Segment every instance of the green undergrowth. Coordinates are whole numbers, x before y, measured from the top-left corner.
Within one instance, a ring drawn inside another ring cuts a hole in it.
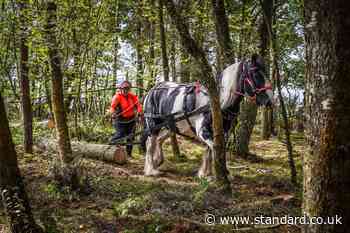
[[[103,232],[146,233],[162,232],[166,233],[189,232],[199,233],[212,232],[232,232],[232,229],[238,229],[242,232],[300,232],[299,228],[291,226],[280,226],[257,230],[246,224],[209,226],[204,223],[204,217],[209,213],[218,216],[266,216],[301,215],[302,157],[306,151],[303,134],[292,133],[292,138],[294,149],[294,157],[298,173],[298,185],[293,185],[290,181],[290,175],[286,147],[281,141],[274,137],[269,140],[261,140],[259,135],[255,131],[250,147],[250,151],[262,159],[257,162],[245,160],[229,152],[227,166],[230,172],[230,178],[233,196],[226,197],[215,191],[212,181],[196,177],[205,150],[203,146],[186,141],[179,137],[179,144],[182,156],[180,159],[173,156],[171,147],[169,142],[164,143],[165,163],[159,168],[163,174],[159,177],[143,177],[144,154],[135,146],[133,158],[124,166],[92,160],[84,159],[82,163],[88,172],[91,188],[89,192],[79,193],[66,188],[59,187],[55,182],[48,177],[48,168],[53,158],[58,155],[47,152],[41,152],[33,155],[23,154],[21,150],[21,146],[17,146],[21,172],[25,178],[28,192],[36,220],[42,226],[49,232],[56,233],[84,232],[99,233]],[[103,137],[108,138],[113,131],[111,127],[107,130],[101,125],[90,124],[86,130],[87,137],[96,142],[105,143]],[[16,144],[20,144],[22,139],[19,127],[11,127]],[[41,135],[52,136],[54,131],[36,127],[36,133]],[[0,225],[5,223],[4,213],[0,206]],[[93,140],[95,134],[104,136]]]

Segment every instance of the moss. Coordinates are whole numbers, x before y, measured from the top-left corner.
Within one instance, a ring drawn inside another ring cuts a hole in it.
[[[113,205],[113,208],[115,216],[119,217],[120,216],[127,216],[131,214],[134,215],[139,213],[143,213],[147,206],[148,206],[149,202],[146,198],[142,197],[131,197],[127,199],[120,203],[115,202]]]

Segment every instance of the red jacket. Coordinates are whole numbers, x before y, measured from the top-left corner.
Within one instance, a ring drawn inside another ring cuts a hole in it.
[[[110,110],[111,113],[115,112],[118,107],[120,107],[120,113],[123,118],[133,118],[135,115],[135,111],[136,109],[138,113],[142,113],[142,107],[138,100],[137,96],[131,93],[127,93],[127,97],[120,93],[117,93],[113,96],[112,100]]]

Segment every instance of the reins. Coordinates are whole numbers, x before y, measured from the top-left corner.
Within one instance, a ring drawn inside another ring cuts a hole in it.
[[[240,79],[242,83],[243,81],[243,85],[242,87],[239,81],[239,86],[241,86],[241,89],[242,90],[238,91],[236,89],[235,94],[236,94],[240,96],[247,97],[251,100],[255,100],[256,99],[256,95],[263,91],[269,90],[273,90],[272,89],[271,85],[265,86],[261,88],[256,88],[252,79],[252,77],[251,72],[257,70],[258,68],[254,66],[249,68],[247,66],[243,61],[240,65],[241,74],[240,75]],[[249,95],[245,93],[245,84],[248,84],[252,90],[253,94],[252,96]],[[262,71],[257,71],[260,72]]]

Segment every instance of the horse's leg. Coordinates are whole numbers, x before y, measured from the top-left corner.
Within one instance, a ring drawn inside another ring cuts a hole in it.
[[[201,178],[208,177],[212,175],[212,152],[210,148],[208,147],[207,146],[207,151],[203,158],[202,164],[198,172],[198,176]]]
[[[158,135],[156,134],[148,137],[146,144],[146,152],[145,161],[144,174],[147,176],[156,176],[160,174],[160,172],[155,168],[154,159],[155,158],[153,158],[156,147],[157,141],[156,142]]]
[[[156,168],[160,166],[164,161],[164,157],[162,145],[165,140],[170,136],[170,134],[169,130],[164,130],[159,133],[159,134],[156,141],[156,145],[154,157],[154,164]]]
[[[204,117],[206,116],[202,115],[196,122],[196,132],[198,137],[208,146],[207,148],[207,152],[203,157],[202,164],[198,172],[198,176],[202,178],[211,176],[213,174],[212,171],[213,151],[213,142],[205,127],[203,127]]]

